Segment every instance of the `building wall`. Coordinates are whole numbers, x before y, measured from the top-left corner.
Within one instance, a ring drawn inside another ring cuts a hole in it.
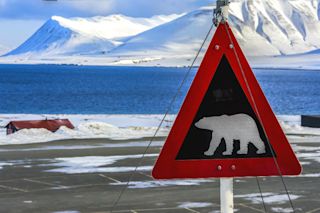
[[[11,124],[10,123],[7,127],[7,135],[12,134],[18,130]]]

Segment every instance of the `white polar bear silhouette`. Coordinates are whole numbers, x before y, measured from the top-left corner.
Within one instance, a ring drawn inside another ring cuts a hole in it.
[[[261,154],[266,153],[266,149],[264,143],[260,137],[258,129],[256,123],[253,118],[246,114],[237,114],[229,116],[225,115],[219,116],[205,117],[199,120],[195,125],[197,128],[201,129],[212,130],[212,137],[209,148],[203,155],[212,156],[221,143],[222,138],[224,138],[226,145],[226,151],[221,154],[225,155],[232,155],[233,149],[233,140],[240,140],[240,150],[237,151],[237,154],[248,154],[248,146],[251,142],[257,149],[257,154]]]

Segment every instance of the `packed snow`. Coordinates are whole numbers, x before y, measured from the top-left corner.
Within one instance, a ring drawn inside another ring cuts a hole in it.
[[[281,126],[287,137],[291,143],[300,142],[305,142],[314,143],[320,141],[320,128],[316,128],[304,127],[301,126],[301,116],[278,116],[278,119]]]
[[[152,66],[189,66],[191,61],[194,57],[212,22],[213,7],[204,7],[181,15],[159,16],[148,18],[131,18],[119,14],[106,17],[78,18],[66,18],[54,16],[49,20],[30,38],[23,44],[0,59],[1,63],[42,63],[92,65],[129,65]],[[270,0],[266,1],[260,0],[237,0],[230,3],[230,16],[229,21],[233,31],[245,53],[254,67],[274,67],[303,69],[319,69],[319,56],[320,41],[317,36],[320,34],[319,7],[320,0],[306,0],[302,1],[290,0]]]
[[[273,212],[280,213],[292,213],[293,212],[292,208],[285,208],[277,207],[273,207],[271,208]]]
[[[64,211],[56,211],[51,213],[81,213],[79,211],[73,210],[66,210]]]
[[[214,210],[212,211],[208,212],[210,213],[221,213],[221,211],[219,210]],[[240,210],[238,209],[234,209],[234,212],[238,212]]]
[[[199,179],[197,180],[172,180],[152,181],[131,181],[128,188],[137,189],[141,189],[156,188],[160,187],[179,186],[196,186],[202,184],[200,183],[205,183],[214,182],[214,180],[204,179]],[[111,183],[111,185],[127,185],[127,182],[121,182],[119,183]]]
[[[24,129],[10,135],[5,135],[4,131],[0,137],[0,145],[12,144],[35,143],[66,139],[74,139],[97,138],[107,138],[116,140],[133,139],[135,138],[152,137],[156,131],[157,127],[133,127],[121,128],[102,122],[88,122],[79,124],[76,129],[70,129],[66,127],[62,126],[59,130],[54,133],[48,130],[44,129]],[[168,128],[162,128],[156,136],[164,136],[168,134]]]
[[[264,203],[269,204],[283,204],[287,203],[289,199],[287,194],[283,194],[267,193],[262,193]],[[261,194],[259,193],[252,193],[254,194],[236,195],[233,197],[238,198],[242,198],[246,200],[250,201],[254,204],[261,204],[262,202]],[[301,197],[302,196],[291,194],[290,195],[290,199],[293,201]]]
[[[58,158],[54,159],[55,163],[45,164],[41,166],[59,167],[58,168],[47,170],[47,172],[63,173],[68,174],[73,174],[94,173],[103,173],[126,172],[131,172],[135,170],[135,166],[129,167],[120,167],[122,166],[107,167],[105,166],[111,165],[119,161],[129,159],[140,159],[143,155],[124,155],[120,156],[92,156],[76,157],[72,157]],[[151,171],[154,166],[142,166],[137,168],[137,171]],[[159,156],[156,154],[148,154],[144,155],[145,158],[150,157],[154,157]]]
[[[7,149],[0,149],[0,152],[13,152],[17,151],[22,152],[36,151],[53,150],[81,150],[86,149],[107,148],[120,148],[127,147],[125,148],[142,147],[148,147],[146,146],[153,147],[162,147],[164,143],[163,141],[154,141],[149,145],[150,141],[151,140],[147,141],[129,142],[106,143],[90,145],[76,145],[76,144],[71,146],[63,145],[50,145],[50,143],[47,144],[49,145],[39,147],[31,148],[25,148],[11,149],[13,148]]]
[[[305,160],[312,161],[320,163],[320,151],[316,151],[318,152],[302,153],[297,153],[297,155],[299,158],[300,159]]]
[[[3,169],[4,166],[10,166],[13,164],[9,162],[0,162],[0,169]]]
[[[2,126],[0,133],[0,145],[36,143],[67,139],[103,138],[107,138],[116,140],[131,139],[147,137],[153,137],[164,115],[51,115],[13,114],[2,114],[0,117],[0,126]],[[278,118],[283,129],[291,142],[299,142],[303,141],[310,142],[320,141],[320,128],[314,128],[302,127],[300,124],[301,116],[279,116]],[[6,129],[4,128],[11,120],[36,120],[47,119],[54,119],[58,118],[63,119],[69,119],[75,127],[75,129],[70,129],[64,126],[54,133],[51,132],[45,129],[24,129],[10,135],[6,135]],[[175,118],[175,115],[168,115],[165,120],[156,136],[167,136]],[[132,142],[131,146],[143,146],[144,144]],[[120,143],[116,145],[105,145],[108,146],[122,146]],[[86,147],[78,147],[78,149],[84,148]],[[57,149],[60,147],[52,147]],[[124,143],[123,146],[128,146]]]
[[[313,163],[320,163],[320,147],[318,146],[304,146],[300,144],[292,144],[292,147],[294,151],[298,157],[301,165],[309,165]],[[309,177],[314,177],[319,176],[319,174],[308,174]],[[302,174],[305,175],[307,174]],[[317,141],[319,141],[318,139]]]
[[[178,207],[179,208],[200,208],[209,207],[213,205],[212,203],[202,202],[183,202],[185,203],[181,203]]]
[[[29,168],[33,167],[30,165],[32,162],[32,160],[28,160],[30,159],[26,160],[15,160],[1,161],[0,164],[0,170],[5,168],[8,167],[20,167]],[[44,160],[42,159],[38,161]]]
[[[297,177],[302,177],[311,178],[319,178],[320,177],[320,173],[313,173],[309,174],[302,174]],[[296,177],[298,176],[295,176]]]
[[[163,115],[22,115],[13,115],[5,114],[0,116],[0,126],[5,127],[11,120],[31,120],[63,118],[70,119],[70,120],[76,128],[72,129],[63,126],[57,132],[53,133],[45,129],[24,129],[10,135],[6,135],[5,128],[1,128],[0,135],[0,145],[17,144],[22,144],[46,142],[50,141],[66,139],[102,138],[107,138],[117,140],[130,139],[148,137],[153,137],[162,119]],[[167,118],[161,127],[156,136],[166,136],[168,133],[173,120],[175,116],[173,115],[168,115]]]

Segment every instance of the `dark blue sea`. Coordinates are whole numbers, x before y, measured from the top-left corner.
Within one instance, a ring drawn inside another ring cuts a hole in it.
[[[123,67],[79,66],[49,65],[0,65],[0,113],[25,113],[38,114],[43,113],[54,114],[58,113],[73,114],[160,114],[165,113],[183,78],[188,68]],[[305,114],[320,114],[320,71],[288,70],[275,70],[259,69],[254,70],[255,74],[267,97],[274,111],[278,114],[294,115]],[[193,69],[189,76],[172,108],[169,113],[176,113],[179,109],[197,70]]]

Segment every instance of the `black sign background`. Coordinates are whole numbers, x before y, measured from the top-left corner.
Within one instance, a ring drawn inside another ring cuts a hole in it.
[[[240,85],[238,82],[226,57],[224,55],[213,78],[203,100],[195,117],[188,133],[176,158],[178,160],[205,159],[214,159],[237,158],[247,158],[272,157],[271,151],[267,143],[267,139],[264,133],[260,123],[249,103]],[[208,150],[212,136],[212,131],[200,129],[195,126],[195,123],[204,117],[241,114],[241,112],[251,116],[255,121],[259,131],[260,137],[265,144],[266,150],[266,154],[256,154],[256,149],[250,142],[249,147],[249,152],[245,155],[241,155],[236,153],[240,148],[240,142],[236,140],[234,142],[234,147],[232,155],[225,156],[221,154],[227,149],[223,138],[222,141],[213,156],[207,156],[203,153]]]

